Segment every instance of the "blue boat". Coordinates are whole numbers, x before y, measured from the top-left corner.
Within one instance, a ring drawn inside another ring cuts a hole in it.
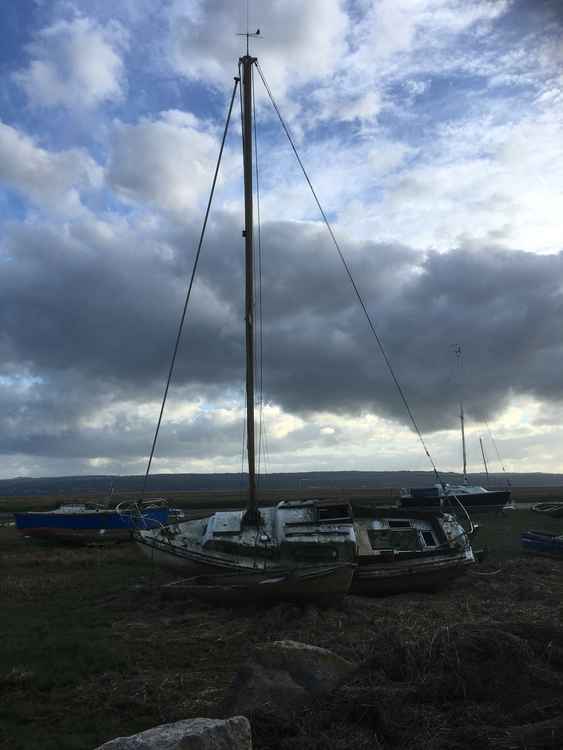
[[[80,503],[66,504],[53,511],[15,513],[16,528],[24,535],[31,538],[61,542],[81,543],[124,540],[131,538],[131,532],[136,529],[152,529],[161,527],[167,524],[169,519],[169,509],[165,501],[159,499],[145,501],[140,504],[122,503],[113,509],[104,508],[91,503]]]
[[[536,554],[546,556],[563,558],[563,535],[542,531],[528,531],[521,534],[520,540],[522,545],[526,551]]]

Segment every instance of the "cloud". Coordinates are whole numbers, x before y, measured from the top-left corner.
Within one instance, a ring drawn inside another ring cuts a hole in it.
[[[440,465],[458,466],[457,410],[459,393],[451,345],[463,344],[468,433],[475,439],[480,419],[488,418],[517,467],[555,467],[563,436],[545,415],[563,403],[559,377],[563,358],[561,276],[563,235],[560,224],[562,119],[560,25],[556,2],[431,0],[358,0],[250,3],[250,29],[261,27],[261,37],[251,43],[296,138],[304,161],[331,220],[409,400]],[[114,8],[100,0],[78,0],[75,10],[65,2],[40,6],[25,34],[34,41],[14,61],[0,91],[0,180],[8,189],[0,199],[4,231],[0,248],[0,451],[5,474],[143,470],[221,136],[226,94],[245,42],[235,35],[247,27],[238,4],[218,1],[128,0]],[[304,197],[302,177],[257,84],[263,263],[264,383],[271,468],[397,468],[426,466],[399,399],[311,199]],[[159,447],[156,470],[235,470],[239,467],[243,417],[242,228],[239,146],[229,139]]]
[[[59,20],[39,31],[27,49],[31,59],[28,67],[15,73],[14,78],[23,88],[31,104],[42,107],[63,107],[69,109],[91,109],[105,102],[117,100],[123,96],[124,68],[121,53],[127,46],[128,36],[124,28],[115,22],[102,27],[93,19],[79,16],[71,20]]]
[[[131,125],[118,122],[114,125],[113,139],[108,166],[108,182],[117,194],[128,201],[145,202],[180,216],[201,206],[211,186],[211,181],[219,151],[219,140],[215,132],[189,112],[166,111],[153,118],[142,118],[137,124]],[[221,180],[228,176],[231,166],[227,155],[222,164]]]
[[[192,230],[173,231],[163,224],[133,226],[123,220],[113,225],[83,222],[58,232],[37,225],[11,229],[4,257],[0,309],[4,326],[0,353],[7,375],[22,372],[38,380],[31,392],[20,394],[28,408],[11,417],[19,427],[13,451],[21,451],[28,430],[18,414],[23,413],[36,430],[43,423],[48,434],[65,419],[55,418],[48,404],[64,403],[77,424],[108,404],[153,402],[161,393],[194,246]],[[462,342],[466,357],[466,404],[469,419],[493,418],[505,406],[511,393],[557,402],[563,398],[563,390],[557,377],[563,361],[563,339],[558,323],[563,313],[561,282],[563,255],[542,256],[490,246],[465,246],[444,254],[421,255],[397,244],[349,243],[346,249],[354,273],[416,415],[424,429],[443,430],[456,425],[459,390],[453,374],[452,343]],[[353,420],[370,413],[408,425],[406,415],[333,250],[325,235],[312,225],[282,222],[264,226],[265,250],[263,273],[264,379],[266,401],[288,415],[278,437],[295,432],[299,424],[287,419],[308,419],[327,412]],[[209,235],[179,357],[175,386],[193,398],[211,405],[243,392],[241,240],[236,222],[225,213],[216,218]],[[123,429],[124,410],[116,407],[119,420],[109,420],[104,429],[110,446]],[[143,438],[131,424],[125,431],[133,440],[129,455],[136,453]],[[69,382],[74,382],[74,397],[67,396]]]
[[[0,182],[17,191],[37,205],[49,208],[57,213],[74,213],[81,209],[81,192],[96,189],[101,186],[103,174],[102,170],[92,158],[83,150],[75,148],[56,152],[46,150],[37,145],[30,136],[0,121]]]
[[[251,31],[261,27],[261,39],[252,43],[253,53],[258,54],[265,72],[281,98],[288,89],[332,74],[345,50],[345,37],[348,30],[348,17],[340,0],[310,0],[306,3],[294,0],[263,5],[256,3],[252,7],[249,21]],[[190,78],[203,80],[221,88],[230,84],[237,60],[243,53],[244,45],[237,33],[246,31],[246,18],[241,18],[240,7],[238,3],[225,3],[221,0],[198,1],[190,5],[180,2],[174,3],[170,19],[170,51],[172,62],[177,70]]]

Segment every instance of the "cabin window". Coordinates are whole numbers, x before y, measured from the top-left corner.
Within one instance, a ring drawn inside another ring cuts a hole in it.
[[[400,530],[386,529],[372,529],[368,530],[368,536],[372,549],[377,550],[416,551],[420,546],[418,535],[416,529],[409,528]]]
[[[422,536],[426,546],[437,546],[437,542],[433,532],[428,530],[429,531],[422,531]]]

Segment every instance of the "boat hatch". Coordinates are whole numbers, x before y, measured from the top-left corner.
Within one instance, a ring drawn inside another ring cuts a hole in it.
[[[335,505],[317,506],[318,516],[318,521],[339,521],[351,519],[350,505],[346,504],[333,504]]]
[[[425,531],[422,531],[421,534],[425,544],[427,547],[432,546],[437,546],[437,541],[435,537],[433,532],[429,530]]]
[[[368,536],[372,549],[380,550],[417,551],[420,547],[417,529],[412,528],[399,530],[387,529],[368,529]]]
[[[217,512],[208,520],[207,536],[229,535],[234,534],[240,534],[241,530],[241,521],[242,513],[234,512]]]
[[[389,520],[388,524],[390,528],[394,529],[399,528],[411,528],[411,524],[410,520]]]

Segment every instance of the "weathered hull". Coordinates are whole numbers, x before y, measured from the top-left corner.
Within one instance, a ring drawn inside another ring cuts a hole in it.
[[[135,532],[133,538],[146,557],[156,564],[189,575],[194,575],[239,573],[268,570],[268,574],[282,574],[286,572],[288,567],[274,561],[265,561],[251,556],[222,554],[215,551],[207,554],[200,545],[190,544],[178,544],[172,539],[168,541],[159,536]]]
[[[285,574],[290,570],[332,566],[345,563],[353,564],[355,552],[355,536],[349,506],[320,504],[314,501],[294,501],[290,503],[282,501],[274,508],[260,508],[261,523],[258,528],[242,523],[243,511],[216,512],[208,518],[179,523],[162,530],[134,532],[134,538],[146,556],[155,563],[180,571],[185,575],[191,575],[236,572],[240,573],[267,570],[269,574]]]
[[[203,555],[198,550],[194,550],[158,539],[134,532],[133,538],[146,557],[156,564],[190,575],[209,574],[220,572],[235,572],[241,568],[239,564],[226,562],[216,557]]]
[[[563,558],[563,537],[547,532],[528,531],[523,533],[520,538],[523,548],[528,552],[543,556]]]
[[[445,586],[451,581],[465,573],[474,560],[460,556],[453,559],[447,559],[412,561],[385,563],[378,562],[374,563],[359,564],[354,574],[351,589],[351,593],[369,596],[381,596],[398,593],[422,591],[435,591]]]
[[[264,604],[281,601],[289,601],[327,605],[338,603],[349,591],[355,566],[350,564],[343,564],[338,566],[305,568],[287,572],[277,576],[263,572],[200,576],[170,583],[161,588],[163,597],[176,599],[191,596],[216,605],[231,607],[253,604]]]

